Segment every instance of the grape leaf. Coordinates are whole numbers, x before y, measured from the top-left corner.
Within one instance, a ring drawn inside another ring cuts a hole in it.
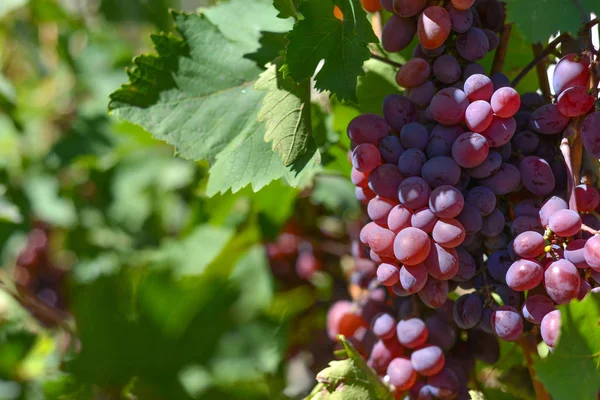
[[[561,331],[559,341],[554,352],[544,359],[536,361],[536,369],[537,375],[555,400],[569,399],[596,399],[600,386],[600,371],[599,367],[600,357],[600,294],[590,294],[582,301],[573,301],[566,305],[558,307],[561,311]]]
[[[284,176],[292,186],[300,186],[312,176],[311,168],[319,161],[317,149],[311,149],[295,163],[286,168],[264,140],[265,126],[256,120],[265,93],[252,88],[261,70],[251,61],[242,56],[257,47],[227,39],[205,16],[191,15],[173,12],[177,30],[182,36],[181,40],[171,35],[152,35],[157,55],[144,55],[135,59],[135,67],[129,71],[130,82],[112,94],[109,109],[116,116],[141,126],[155,137],[174,146],[181,157],[194,160],[207,160],[211,165],[207,189],[208,196],[229,190],[235,192],[250,184],[255,191],[263,187],[273,180]]]
[[[273,0],[273,6],[279,11],[278,18],[283,18],[283,19],[292,17],[297,18],[297,6],[300,0]]]
[[[388,389],[368,366],[362,357],[346,339],[343,335],[338,337],[343,346],[348,358],[341,361],[331,361],[328,367],[316,375],[318,383],[306,400],[348,400],[371,399],[390,400],[393,398],[391,393]]]
[[[524,36],[530,42],[538,42],[546,43],[549,37],[554,34],[559,30],[576,34],[582,23],[582,15],[595,11],[596,13],[600,12],[600,4],[595,0],[585,0],[577,2],[566,0],[530,0],[526,1],[518,0],[507,0],[508,17],[509,21],[514,22],[518,25]]]
[[[263,73],[255,85],[255,89],[268,91],[263,100],[263,104],[258,117],[260,122],[265,122],[266,126],[265,141],[273,142],[272,147],[274,151],[278,151],[285,167],[291,164],[307,151],[309,139],[312,133],[311,122],[310,93],[310,82],[306,80],[297,84],[290,79],[282,77],[274,63]]]
[[[258,66],[262,68],[267,64],[274,60],[283,53],[288,42],[284,33],[264,31],[265,32],[261,32],[261,36],[259,40],[260,47],[255,52],[245,55],[245,57],[256,62]]]
[[[334,0],[307,0],[300,5],[299,11],[305,18],[296,23],[293,30],[286,36],[290,42],[286,48],[285,62],[282,68],[285,77],[290,76],[294,81],[299,82],[312,76],[321,60],[325,61],[323,67],[315,76],[316,88],[320,90],[328,90],[341,101],[358,102],[356,92],[358,76],[365,75],[362,67],[364,62],[370,58],[370,53],[367,47],[368,43],[377,42],[377,38],[374,34],[359,0],[336,0],[344,16],[343,22],[333,16]]]
[[[395,81],[395,77],[397,69],[387,64],[372,59],[365,63],[366,74],[358,78],[358,86],[357,90],[359,109],[362,113],[373,113],[382,115],[382,106],[384,98],[389,94],[396,93],[399,89]]]

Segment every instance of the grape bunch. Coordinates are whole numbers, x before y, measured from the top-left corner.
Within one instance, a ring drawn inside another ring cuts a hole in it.
[[[323,268],[311,242],[304,238],[293,227],[288,226],[277,238],[274,242],[266,243],[266,252],[273,271],[277,276],[285,276],[293,270],[298,278],[305,280],[310,280],[316,273]]]
[[[496,337],[508,341],[518,341],[525,331],[537,333],[552,350],[560,333],[560,313],[555,306],[585,297],[589,292],[600,291],[600,222],[593,213],[600,210],[600,193],[588,173],[581,182],[574,182],[570,157],[561,151],[561,139],[578,130],[588,155],[600,159],[600,112],[594,110],[598,90],[590,85],[591,53],[567,54],[556,65],[553,81],[555,100],[550,104],[538,93],[517,94],[504,74],[498,73],[488,77],[477,61],[499,45],[498,33],[502,27],[504,5],[496,0],[451,0],[435,6],[424,0],[381,0],[382,7],[394,13],[382,30],[382,45],[388,53],[406,49],[416,36],[417,42],[412,59],[399,68],[395,79],[404,92],[387,95],[382,106],[382,115],[363,114],[350,121],[347,132],[351,142],[352,179],[357,199],[364,204],[370,221],[361,229],[354,256],[363,258],[365,251],[377,267],[375,275],[357,271],[367,294],[356,302],[336,303],[328,317],[328,330],[333,341],[338,333],[350,337],[374,369],[399,392],[410,389],[408,398],[453,398],[463,392],[461,385],[443,395],[420,365],[446,372],[448,356],[461,341],[456,339],[450,347],[430,339],[442,327],[426,330],[416,347],[407,346],[417,328],[407,331],[399,327],[428,324],[425,314],[433,314],[443,320],[477,349],[476,341],[497,347]],[[454,303],[447,298],[453,290],[459,295]],[[412,305],[411,314],[401,311],[406,304]],[[414,301],[427,307],[414,310]],[[376,346],[368,336],[376,336]]]

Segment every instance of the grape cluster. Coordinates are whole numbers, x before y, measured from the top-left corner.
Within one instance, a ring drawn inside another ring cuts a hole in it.
[[[479,342],[497,346],[496,338],[516,342],[525,330],[539,333],[552,350],[560,333],[560,313],[555,307],[599,290],[600,277],[600,222],[593,213],[600,210],[600,193],[589,175],[575,189],[569,179],[570,160],[559,151],[562,136],[575,126],[589,155],[600,159],[600,112],[593,111],[597,90],[590,86],[590,54],[566,54],[556,65],[553,82],[556,100],[549,104],[537,93],[518,94],[501,72],[488,77],[476,62],[499,45],[498,34],[504,11],[503,4],[495,0],[454,0],[431,6],[424,0],[381,0],[382,7],[394,13],[382,31],[382,45],[387,52],[401,51],[417,38],[413,57],[398,70],[396,80],[405,92],[386,96],[381,115],[363,114],[350,121],[348,135],[352,144],[352,177],[357,199],[365,205],[370,221],[361,229],[359,240],[377,266],[376,275],[366,277],[362,270],[361,281],[369,294],[357,302],[336,303],[328,318],[328,330],[333,340],[338,332],[352,338],[375,370],[400,392],[410,388],[408,398],[453,398],[461,393],[461,385],[443,395],[435,391],[445,384],[432,384],[428,373],[446,371],[448,357],[461,342],[454,340],[450,347],[430,339],[445,327],[419,331],[416,327],[428,324],[419,318],[426,312],[444,320],[469,343]],[[411,314],[402,313],[402,304],[414,304],[414,295],[428,308]],[[376,345],[365,346],[366,331],[378,338]],[[448,301],[448,293],[456,290],[458,297],[455,302]],[[411,348],[413,336],[420,340]],[[355,251],[355,257],[363,257],[362,251]],[[400,320],[394,319],[390,304]]]
[[[266,243],[266,250],[268,258],[274,274],[281,276],[285,276],[293,270],[298,278],[305,280],[309,280],[313,278],[316,273],[322,269],[321,261],[315,251],[313,245],[293,228],[288,226],[277,238],[274,242]]]

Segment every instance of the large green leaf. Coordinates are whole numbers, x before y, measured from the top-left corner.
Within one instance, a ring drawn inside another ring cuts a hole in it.
[[[584,400],[597,398],[600,387],[600,371],[599,367],[600,359],[600,294],[590,294],[582,301],[573,301],[566,305],[559,307],[561,311],[561,331],[559,341],[554,352],[546,358],[536,362],[536,370],[538,376],[555,400]]]
[[[310,150],[294,164],[284,167],[278,157],[264,141],[265,126],[256,120],[265,93],[252,89],[261,69],[243,55],[256,48],[228,39],[204,16],[173,13],[177,30],[184,39],[180,40],[170,35],[156,35],[152,36],[158,55],[147,55],[136,58],[134,68],[129,71],[130,82],[111,95],[109,110],[118,117],[140,125],[158,139],[163,140],[175,146],[180,156],[195,160],[206,160],[212,164],[207,189],[209,195],[229,190],[236,191],[250,184],[257,191],[273,180],[284,176],[292,186],[301,185],[319,159],[316,149]]]
[[[317,376],[318,383],[306,400],[354,400],[371,399],[390,400],[393,398],[390,391],[367,365],[364,359],[344,337],[340,335],[339,339],[343,346],[348,358],[341,361],[333,361],[329,363],[329,367],[320,372]]]
[[[290,76],[297,82],[310,78],[314,73],[321,60],[325,61],[323,67],[315,76],[316,88],[329,91],[342,101],[358,102],[356,91],[358,77],[364,74],[362,67],[364,62],[371,57],[367,45],[378,40],[374,34],[359,0],[336,0],[334,4],[334,0],[307,0],[300,5],[299,11],[305,17],[297,23],[287,37],[290,42],[287,47],[283,69],[285,76]],[[338,20],[333,13],[335,4],[338,4],[344,15],[343,21]]]
[[[298,3],[302,0],[273,0],[273,5],[279,12],[278,17],[281,18],[297,17],[297,9]]]
[[[263,100],[263,104],[259,114],[259,121],[266,123],[265,141],[272,142],[273,150],[279,152],[284,165],[289,166],[308,150],[308,143],[312,133],[311,120],[310,93],[310,82],[306,80],[298,84],[294,83],[291,79],[282,77],[274,63],[263,73],[255,85],[255,89],[268,91]]]
[[[508,18],[511,22],[515,22],[519,27],[528,41],[546,43],[549,37],[559,31],[564,31],[576,34],[582,23],[582,14],[593,12],[597,14],[600,12],[600,3],[596,0],[583,0],[579,1],[565,0],[507,0]]]

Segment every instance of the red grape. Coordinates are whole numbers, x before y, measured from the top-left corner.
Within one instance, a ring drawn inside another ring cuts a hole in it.
[[[409,227],[399,232],[394,241],[394,253],[397,259],[402,263],[409,266],[421,263],[426,259],[430,251],[431,245],[428,235],[424,232],[416,228]]]
[[[441,46],[449,35],[451,28],[451,20],[449,14],[444,8],[437,6],[430,6],[421,13],[418,20],[417,33],[420,44],[426,49],[434,49]]]

